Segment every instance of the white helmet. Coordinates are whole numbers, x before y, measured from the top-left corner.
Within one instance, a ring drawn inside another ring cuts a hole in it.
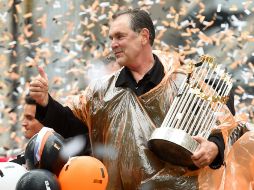
[[[18,181],[27,171],[24,167],[20,165],[13,162],[0,162],[0,189],[3,190],[15,190],[16,186],[16,185]]]

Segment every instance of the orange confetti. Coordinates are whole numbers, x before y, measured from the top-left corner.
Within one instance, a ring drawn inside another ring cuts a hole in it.
[[[16,4],[18,5],[15,5],[15,7],[17,11],[17,13],[21,14],[22,12],[22,8],[21,10],[20,4]]]
[[[198,36],[202,41],[207,43],[212,44],[212,39],[203,33],[201,32],[199,32]]]
[[[233,5],[228,9],[233,12],[238,11],[238,9],[237,5]]]
[[[14,2],[14,0],[9,0],[8,3],[8,7],[11,8]]]
[[[162,31],[161,29],[157,35],[156,39],[159,40],[161,39],[166,31],[166,29],[163,29]]]
[[[198,18],[200,23],[201,23],[205,20],[205,16],[199,14],[199,15],[196,16],[196,18]]]
[[[238,94],[243,94],[245,91],[242,87],[238,85],[236,91]]]
[[[37,19],[36,22],[38,25],[39,26],[43,27],[42,28],[42,29],[46,29],[47,23],[46,25],[47,18],[47,14],[43,14],[43,16]]]
[[[95,25],[96,24],[92,23],[88,25],[87,28],[90,29],[94,27]]]
[[[92,10],[94,10],[98,7],[99,3],[99,1],[98,0],[94,1],[94,3],[92,5]]]
[[[214,20],[213,20],[209,22],[205,21],[202,23],[206,26],[202,29],[205,30],[210,27],[214,24]]]
[[[30,12],[31,13],[27,13],[23,15],[23,18],[27,19],[28,18],[32,17],[32,13]]]
[[[30,24],[26,25],[24,28],[24,32],[25,36],[29,38],[30,37],[33,35],[33,31],[29,29],[33,28],[32,27],[32,25]]]

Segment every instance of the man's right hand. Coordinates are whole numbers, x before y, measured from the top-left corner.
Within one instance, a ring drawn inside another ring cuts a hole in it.
[[[39,74],[40,75],[32,79],[31,83],[30,81],[29,93],[32,98],[40,105],[44,107],[47,106],[49,97],[48,92],[48,79],[47,75],[44,71],[42,67],[38,67]]]

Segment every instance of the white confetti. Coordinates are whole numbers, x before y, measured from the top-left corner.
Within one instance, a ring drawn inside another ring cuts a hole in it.
[[[15,41],[11,41],[13,42],[9,42],[9,46],[12,46],[18,43]]]
[[[74,57],[78,55],[79,54],[75,51],[71,50],[69,54]]]
[[[221,28],[224,28],[226,30],[229,28],[229,24],[227,23],[223,23],[222,25],[221,23]]]
[[[55,1],[53,5],[53,7],[54,9],[61,8],[61,5],[59,1]]]
[[[161,45],[165,47],[169,47],[168,43],[167,43],[163,41],[161,41]]]
[[[55,52],[59,53],[62,52],[62,47],[60,43],[57,44],[52,47],[54,48]]]
[[[170,19],[174,18],[174,16],[170,14],[168,14],[167,13],[166,18]]]
[[[205,53],[204,54],[204,49],[201,47],[199,47],[198,49],[197,47],[197,51],[198,55],[204,55]]]
[[[0,101],[0,109],[4,109],[5,105],[3,101]],[[1,112],[0,111],[0,113],[1,113]]]
[[[23,85],[25,84],[25,79],[26,78],[22,77],[20,79],[20,84]]]
[[[110,6],[110,2],[103,2],[101,3],[100,4],[101,7],[106,7]]]
[[[29,62],[34,60],[32,59],[34,58],[32,58],[28,56],[24,59]]]
[[[247,25],[247,22],[246,21],[242,21],[238,19],[235,15],[233,15],[230,17],[232,22],[231,22],[233,26],[234,26],[238,28],[238,31],[241,31],[243,27]]]
[[[181,27],[185,27],[189,25],[190,24],[189,20],[184,20],[186,21],[182,21],[180,24]]]
[[[18,87],[17,88],[18,93],[20,93],[20,95],[23,91],[23,88],[20,86]]]
[[[83,45],[81,44],[75,43],[74,45],[76,50],[78,51],[82,51]]]
[[[101,15],[98,17],[98,20],[102,20],[107,18],[107,15],[105,14]]]
[[[164,30],[167,29],[163,26],[158,26],[157,25],[156,30]]]
[[[6,12],[2,14],[0,14],[0,19],[4,22],[6,22],[7,18],[6,20],[7,12]]]
[[[217,8],[217,12],[221,12],[222,4],[218,4]]]
[[[79,13],[80,16],[85,15],[89,12],[88,11],[84,11]]]
[[[12,52],[12,50],[4,50],[3,52],[4,54],[8,54]]]
[[[248,15],[252,14],[251,13],[248,9],[245,9],[244,12]]]
[[[23,105],[18,105],[17,108],[17,110],[22,110],[23,109]]]

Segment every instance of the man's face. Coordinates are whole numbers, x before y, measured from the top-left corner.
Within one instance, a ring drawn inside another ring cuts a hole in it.
[[[37,120],[35,118],[36,107],[35,105],[25,104],[24,109],[24,113],[22,123],[23,128],[24,126],[25,133],[24,131],[24,136],[28,139],[30,139],[34,135],[39,132],[42,127],[43,127],[41,123]]]
[[[112,21],[109,32],[109,36],[111,40],[111,45],[112,51],[113,51],[116,58],[117,63],[121,65],[122,66],[127,66],[131,67],[133,63],[134,64],[135,64],[135,60],[142,51],[141,37],[138,33],[133,31],[130,27],[130,20],[129,15],[122,15],[118,17],[113,21]]]

